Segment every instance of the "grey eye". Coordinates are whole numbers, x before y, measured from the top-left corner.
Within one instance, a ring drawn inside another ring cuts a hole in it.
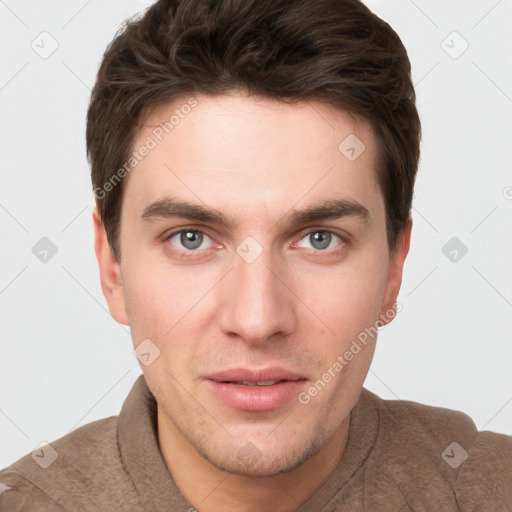
[[[319,249],[324,249],[329,246],[332,237],[331,234],[332,233],[319,231],[310,234],[310,240],[314,248]]]
[[[210,238],[204,233],[198,230],[183,229],[174,233],[168,237],[168,241],[179,249],[187,251],[194,251],[199,248],[204,249],[208,249],[210,246]]]
[[[342,241],[341,237],[335,233],[328,231],[319,230],[317,231],[313,231],[305,235],[301,240],[299,244],[300,247],[305,247],[320,250],[336,246],[336,239],[338,239],[338,243]],[[307,245],[302,245],[305,241]]]
[[[190,249],[196,249],[201,246],[203,239],[203,234],[197,231],[183,231],[180,236],[180,241],[185,248]]]

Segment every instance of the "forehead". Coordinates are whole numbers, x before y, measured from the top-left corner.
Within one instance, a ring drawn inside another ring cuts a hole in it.
[[[321,199],[344,197],[363,203],[371,210],[382,200],[376,176],[377,155],[374,134],[368,122],[319,101],[306,101],[287,103],[267,98],[249,97],[240,92],[215,96],[203,95],[187,96],[156,108],[143,120],[143,125],[133,144],[134,152],[145,146],[152,147],[129,174],[124,196],[129,208],[139,215],[148,204],[167,196],[180,197],[251,218],[255,213],[277,211],[295,204],[306,206]]]

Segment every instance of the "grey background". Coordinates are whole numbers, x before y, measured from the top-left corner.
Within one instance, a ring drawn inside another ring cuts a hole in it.
[[[140,369],[132,351],[129,330],[112,319],[102,295],[94,252],[91,216],[93,201],[85,155],[85,112],[103,50],[124,19],[149,5],[141,1],[46,1],[0,0],[0,127],[1,155],[0,222],[1,230],[0,275],[0,467],[4,467],[43,442],[53,440],[90,421],[117,414]],[[512,434],[512,228],[512,199],[511,150],[512,132],[511,1],[371,0],[366,3],[398,32],[410,54],[423,128],[422,156],[415,197],[412,248],[406,265],[400,300],[404,308],[392,324],[381,331],[374,362],[364,386],[385,398],[400,398],[468,412],[479,428]],[[46,236],[58,251],[53,255],[50,247],[44,263],[34,253],[45,249]]]

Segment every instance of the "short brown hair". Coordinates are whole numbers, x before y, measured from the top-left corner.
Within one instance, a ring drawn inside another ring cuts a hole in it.
[[[127,163],[138,128],[149,109],[181,97],[198,93],[219,94],[243,88],[254,94],[284,101],[319,100],[369,120],[377,139],[379,154],[378,178],[385,201],[388,246],[391,253],[410,215],[414,184],[419,159],[421,131],[407,53],[400,39],[390,26],[374,14],[358,0],[159,0],[140,17],[126,21],[105,52],[92,94],[87,116],[87,151],[98,210],[114,255],[120,259],[118,240],[123,187],[123,182],[112,183],[115,173]]]

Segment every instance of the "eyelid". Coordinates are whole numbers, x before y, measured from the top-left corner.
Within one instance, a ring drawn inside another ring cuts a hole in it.
[[[340,248],[340,247],[348,244],[351,238],[349,234],[345,232],[343,234],[332,228],[320,227],[309,227],[297,234],[295,240],[297,240],[291,243],[292,247],[297,247],[298,243],[304,239],[305,237],[314,233],[330,233],[338,237],[341,241],[334,247],[330,249],[308,249],[318,252],[326,252],[324,253],[334,252]],[[300,249],[304,249],[304,247],[298,247]]]
[[[318,232],[329,233],[333,234],[341,238],[343,242],[347,243],[353,238],[348,232],[334,228],[322,226],[314,226],[305,228],[295,235],[294,239],[298,241],[303,239],[307,235]]]
[[[222,244],[220,244],[207,232],[208,230],[203,227],[181,226],[181,227],[173,229],[164,233],[161,237],[162,242],[167,242],[174,236],[181,233],[186,232],[197,232],[202,234],[206,236],[211,240],[213,245],[222,246]],[[190,250],[180,249],[177,247],[174,249],[179,252],[186,253],[197,253],[207,251],[211,249],[212,247],[206,249],[196,250]]]
[[[351,238],[350,234],[344,231],[343,234],[334,228],[310,226],[299,232],[294,238],[296,241],[292,242],[290,245],[295,248],[298,242],[302,240],[306,236],[318,232],[330,233],[340,238],[342,241],[333,248],[321,250],[319,249],[308,249],[320,253],[328,253],[335,252],[350,242]],[[198,227],[192,226],[181,226],[164,233],[161,237],[162,241],[168,241],[177,234],[189,231],[198,232],[209,237],[213,244],[218,247],[210,247],[206,249],[186,250],[175,247],[174,250],[181,254],[190,255],[202,253],[212,250],[214,248],[221,248],[224,246],[218,242],[207,232],[208,230],[203,226]],[[305,248],[297,247],[301,249]]]

